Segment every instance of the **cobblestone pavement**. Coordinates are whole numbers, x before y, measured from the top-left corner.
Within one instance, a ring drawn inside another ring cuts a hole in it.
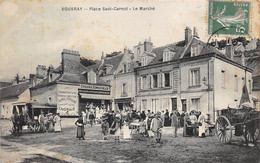
[[[13,137],[8,130],[10,128],[9,121],[0,120],[1,128],[1,156],[4,153],[0,158],[9,158],[1,162],[5,162],[6,160],[20,162],[30,162],[33,160],[45,160],[45,162],[53,162],[57,161],[64,162],[217,162],[221,163],[226,162],[259,162],[260,158],[259,154],[260,152],[259,148],[249,147],[243,146],[243,137],[234,137],[231,144],[222,144],[213,136],[207,136],[206,138],[182,137],[182,131],[179,130],[177,139],[172,137],[172,129],[168,127],[163,129],[163,135],[162,142],[158,144],[153,138],[149,138],[136,134],[132,134],[132,140],[125,140],[115,141],[111,135],[108,141],[102,140],[101,129],[99,125],[85,127],[86,136],[86,140],[76,140],[76,128],[74,125],[74,120],[70,120],[62,119],[63,129],[62,133],[25,133],[19,137]]]

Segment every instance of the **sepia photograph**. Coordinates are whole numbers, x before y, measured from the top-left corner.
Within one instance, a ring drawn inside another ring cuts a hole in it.
[[[0,143],[0,163],[7,163],[118,163],[239,163],[260,163],[260,158],[260,48],[260,0],[89,0],[0,0]]]

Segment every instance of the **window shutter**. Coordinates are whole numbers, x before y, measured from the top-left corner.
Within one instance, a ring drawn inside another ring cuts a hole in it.
[[[143,77],[140,76],[139,79],[140,77],[140,88],[143,89]]]
[[[173,84],[173,71],[171,71],[170,74],[170,85],[172,88]]]
[[[160,74],[162,75],[162,87],[165,87],[165,77],[164,73]]]
[[[154,88],[153,82],[154,83],[153,79],[153,75],[150,76],[151,82],[151,88]]]
[[[160,72],[157,76],[158,82],[158,87],[161,87],[161,74]]]

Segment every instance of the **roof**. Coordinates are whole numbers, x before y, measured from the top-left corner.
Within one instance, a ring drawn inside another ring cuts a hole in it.
[[[100,69],[102,69],[107,65],[111,65],[113,66],[111,70],[109,72],[108,71],[106,75],[110,75],[114,74],[114,73],[117,69],[124,55],[125,54],[119,54],[117,55],[112,57],[106,58],[105,58],[104,62],[101,66]]]
[[[0,82],[0,88],[12,85],[12,83],[10,82]]]
[[[29,82],[24,82],[26,83],[23,83],[15,85],[8,86],[0,89],[0,99],[5,99],[15,97],[17,97],[30,87],[30,86]]]
[[[155,56],[155,57],[153,61],[152,61],[147,65],[150,65],[162,62],[163,60],[163,53],[165,49],[168,49],[172,51],[176,52],[176,53],[172,59],[172,60],[176,60],[180,58],[180,54],[183,52],[184,48],[184,46],[183,41],[178,41],[180,42],[173,43],[168,45],[155,48],[150,52],[156,55]]]

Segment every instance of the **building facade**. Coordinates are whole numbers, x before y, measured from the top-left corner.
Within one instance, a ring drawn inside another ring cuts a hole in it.
[[[93,70],[87,68],[80,63],[80,54],[76,51],[68,50],[64,49],[62,53],[62,64],[56,69],[52,68],[48,70],[47,77],[41,82],[30,89],[31,94],[32,108],[36,110],[37,114],[42,110],[47,113],[48,112],[55,112],[60,113],[61,116],[78,116],[81,112],[94,107],[101,107],[107,109],[111,109],[112,98],[111,96],[110,85],[100,79]]]
[[[30,102],[30,92],[29,90],[30,84],[27,80],[26,82],[15,84],[1,88],[0,91],[0,118],[9,118],[12,116],[13,112],[12,113],[14,104],[15,105],[18,105]]]
[[[136,86],[137,90],[136,95],[136,102],[137,110],[142,111],[150,110],[154,112],[166,110],[172,111],[176,109],[181,112],[189,112],[192,110],[198,110],[209,116],[212,121],[214,121],[216,117],[216,110],[227,108],[227,107],[238,108],[241,100],[244,86],[246,85],[249,95],[252,91],[252,70],[244,66],[243,62],[235,62],[233,54],[234,50],[231,44],[228,44],[226,48],[225,54],[208,45],[200,40],[195,30],[192,36],[190,28],[185,28],[185,40],[164,46],[152,49],[151,52],[144,52],[139,56],[140,66],[135,68],[136,74]]]

